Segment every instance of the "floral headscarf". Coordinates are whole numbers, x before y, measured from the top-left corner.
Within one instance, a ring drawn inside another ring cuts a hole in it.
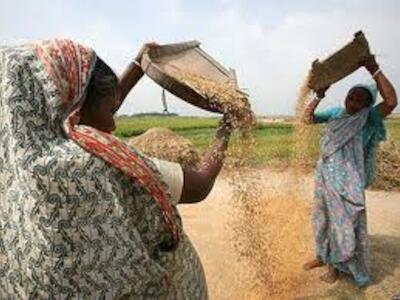
[[[167,189],[154,165],[140,153],[130,148],[111,135],[87,126],[79,125],[80,111],[96,57],[94,51],[68,40],[56,40],[14,47],[0,47],[0,298],[14,297],[20,299],[52,297],[67,298],[74,297],[88,299],[102,297],[109,299],[128,293],[153,296],[158,293],[162,294],[167,288],[167,273],[156,258],[160,256],[160,245],[176,245],[181,234],[181,223],[175,207],[170,204]]]
[[[59,92],[58,97],[54,101],[59,101],[63,110],[67,115],[63,124],[63,128],[67,136],[76,142],[89,152],[94,154],[119,169],[128,176],[140,183],[157,201],[164,214],[167,225],[171,230],[176,240],[178,240],[178,235],[172,217],[172,211],[169,205],[166,193],[157,178],[152,169],[146,164],[146,160],[140,157],[130,148],[126,144],[122,143],[111,134],[105,133],[88,126],[77,126],[80,119],[80,110],[84,99],[84,95],[96,57],[95,52],[88,48],[84,47],[69,40],[56,40],[36,45],[36,52],[42,63],[44,64],[49,75],[52,79],[57,91]],[[52,118],[58,120],[57,116],[58,110],[54,110]],[[64,116],[60,116],[62,121]]]

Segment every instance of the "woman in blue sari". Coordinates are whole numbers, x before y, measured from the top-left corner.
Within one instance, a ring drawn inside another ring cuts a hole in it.
[[[319,112],[315,112],[320,101],[325,95],[327,88],[317,92],[317,96],[308,106],[305,114],[306,120],[310,123],[327,123],[326,132],[323,137],[321,143],[320,155],[316,170],[315,181],[315,206],[313,214],[313,223],[316,246],[316,258],[304,265],[305,270],[309,270],[327,265],[329,270],[320,278],[327,282],[332,283],[337,280],[340,272],[352,275],[358,286],[367,286],[370,280],[366,211],[365,198],[365,189],[370,185],[374,178],[377,146],[385,137],[385,129],[383,121],[394,109],[397,105],[397,97],[394,87],[380,69],[372,54],[363,65],[371,74],[375,82],[373,85],[357,85],[350,89],[345,100],[345,107],[339,107]],[[375,106],[378,90],[384,101]]]

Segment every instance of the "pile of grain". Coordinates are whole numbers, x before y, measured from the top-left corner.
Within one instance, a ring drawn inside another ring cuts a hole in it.
[[[393,139],[389,139],[382,143],[379,147],[377,155],[376,177],[372,187],[374,189],[388,191],[400,191],[400,147]]]
[[[223,113],[229,115],[235,128],[246,129],[253,127],[256,119],[251,109],[251,107],[246,94],[237,89],[230,81],[224,82],[219,82],[203,76],[179,70],[175,70],[168,72],[171,76],[182,82],[204,96],[209,102],[210,108],[217,108],[219,111],[221,108]]]
[[[152,128],[141,135],[133,138],[129,142],[129,144],[135,147],[148,156],[154,157],[165,160],[179,163],[185,169],[194,168],[199,164],[200,158],[199,152],[195,148],[192,142],[168,129],[162,128]]]
[[[247,176],[242,173],[241,178],[233,178],[232,183],[235,191],[234,195],[235,205],[235,220],[232,225],[235,234],[234,245],[243,264],[243,268],[237,280],[248,283],[248,298],[257,299],[279,299],[283,294],[291,298],[304,283],[302,265],[310,256],[312,244],[312,232],[310,223],[311,217],[310,204],[299,193],[298,184],[294,181],[286,186],[275,189],[270,189],[266,192],[261,190],[263,183],[257,181],[257,176],[254,172]]]

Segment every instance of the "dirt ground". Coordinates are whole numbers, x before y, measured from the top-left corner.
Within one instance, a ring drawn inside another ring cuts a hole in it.
[[[282,287],[281,291],[270,294],[267,283],[264,292],[256,291],[255,284],[250,278],[251,273],[256,272],[254,264],[250,267],[247,261],[240,257],[235,243],[237,233],[234,229],[238,222],[238,213],[232,188],[226,175],[219,179],[210,196],[202,203],[191,205],[183,205],[179,208],[182,215],[185,229],[199,253],[205,269],[211,299],[390,299],[394,299],[395,295],[400,295],[400,193],[367,191],[367,205],[371,262],[373,283],[366,289],[357,289],[350,278],[343,277],[336,283],[332,285],[322,283],[318,278],[325,272],[324,268],[309,272],[304,272],[301,267],[305,257],[309,258],[313,256],[312,244],[311,225],[302,226],[297,230],[311,233],[304,236],[305,242],[308,246],[303,256],[298,256],[295,264],[292,259],[284,262],[291,271],[285,276],[285,280],[292,281],[290,288]],[[296,191],[304,201],[312,201],[313,180],[311,175],[296,175],[290,170],[283,171],[259,170],[250,175],[258,178],[258,188],[266,195],[279,191],[284,193],[291,188],[295,179],[299,184]],[[278,243],[284,252],[300,242],[291,237],[288,241]],[[267,237],[270,242],[278,234],[276,230]],[[287,206],[282,205],[283,214],[291,213]],[[271,216],[272,220],[280,221],[278,216]],[[268,261],[259,264],[268,267]],[[274,226],[271,220],[268,226]],[[290,198],[293,192],[288,192]],[[259,210],[265,209],[260,206]]]

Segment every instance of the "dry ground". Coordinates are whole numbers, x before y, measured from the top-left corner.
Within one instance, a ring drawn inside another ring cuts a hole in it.
[[[211,299],[392,299],[396,295],[400,295],[400,193],[380,192],[367,192],[367,202],[373,284],[367,288],[362,290],[355,287],[351,280],[343,278],[334,285],[323,284],[319,280],[319,276],[323,274],[323,269],[306,273],[300,268],[305,257],[312,257],[312,234],[299,234],[305,238],[302,242],[308,245],[304,249],[304,253],[295,257],[298,261],[293,264],[293,259],[283,263],[289,265],[278,268],[283,270],[290,269],[289,273],[285,274],[285,280],[292,283],[289,288],[282,287],[280,291],[272,290],[266,278],[265,290],[261,291],[255,287],[256,283],[249,279],[253,273],[259,272],[254,265],[250,266],[247,261],[238,255],[238,248],[234,246],[237,236],[237,231],[233,230],[244,220],[238,220],[237,201],[233,195],[232,186],[228,183],[227,176],[223,176],[217,183],[211,195],[204,202],[193,205],[181,205],[180,209],[186,231],[191,238],[201,257],[206,273]],[[267,196],[276,192],[287,193],[287,198],[296,197],[303,199],[302,201],[312,201],[312,191],[313,185],[312,176],[304,174],[300,176],[289,170],[282,171],[264,170],[254,171],[251,176],[257,177],[260,190]],[[291,210],[282,203],[282,212],[279,212],[279,202],[274,209],[274,215],[270,215],[266,226],[273,228],[279,223],[279,213],[286,214],[290,214]],[[275,245],[284,252],[300,243],[291,237],[286,241],[281,241]],[[282,239],[275,228],[274,232],[266,230],[271,235],[265,238],[269,241],[274,241],[274,235]],[[299,232],[311,233],[310,223],[298,228]],[[259,201],[255,210],[267,210],[265,216],[269,216],[267,207],[260,206]],[[295,195],[291,192],[295,181],[299,184]],[[260,267],[268,266],[268,257],[266,261],[260,263]],[[252,223],[251,219],[245,221]],[[279,201],[284,201],[282,196]]]

